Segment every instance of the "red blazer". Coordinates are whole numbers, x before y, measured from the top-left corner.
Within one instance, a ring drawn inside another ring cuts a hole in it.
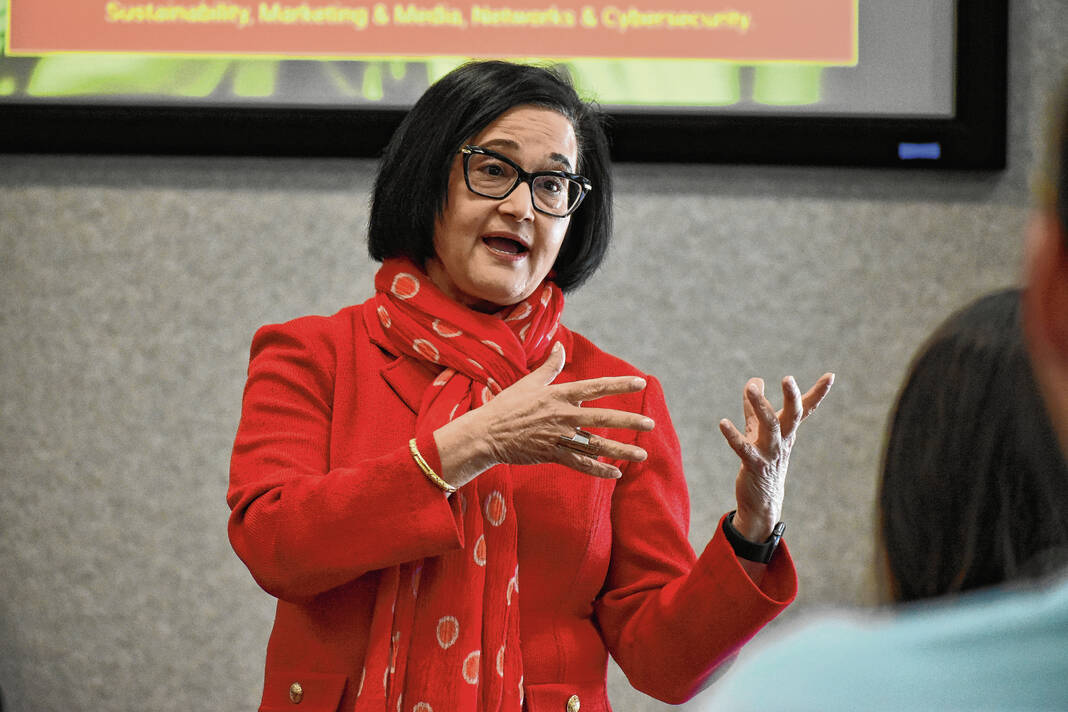
[[[231,461],[229,534],[232,545],[259,584],[279,601],[268,648],[261,710],[350,710],[358,693],[380,569],[462,547],[463,534],[456,503],[426,479],[408,453],[420,397],[436,374],[426,366],[392,354],[371,305],[347,307],[331,317],[307,317],[261,328],[254,337],[241,419]],[[521,643],[527,711],[563,712],[576,694],[583,712],[609,712],[605,666],[610,652],[635,688],[666,702],[681,703],[693,695],[713,669],[793,600],[798,580],[785,545],[776,554],[759,589],[744,572],[719,528],[699,558],[688,543],[688,496],[677,441],[658,381],[648,376],[644,392],[600,399],[595,405],[643,412],[658,424],[650,433],[615,431],[602,434],[636,442],[650,454],[643,463],[621,463],[621,480],[598,479],[557,465],[515,466],[514,500],[519,529]],[[557,383],[607,375],[642,374],[561,326],[568,362]],[[441,468],[435,444],[428,434],[417,445],[433,468]],[[304,693],[298,708],[289,698],[294,682]]]

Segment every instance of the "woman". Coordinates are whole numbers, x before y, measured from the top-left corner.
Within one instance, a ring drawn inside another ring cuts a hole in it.
[[[607,710],[606,663],[610,651],[635,686],[660,699],[678,703],[695,693],[718,665],[793,599],[797,580],[778,527],[786,465],[798,426],[830,389],[829,373],[802,398],[793,379],[784,380],[785,409],[776,415],[755,378],[746,388],[746,434],[724,420],[720,428],[743,460],[737,482],[738,509],[697,560],[687,541],[687,496],[678,447],[659,384],[560,324],[564,293],[593,274],[605,254],[612,221],[606,143],[597,115],[549,70],[499,62],[466,64],[434,84],[411,110],[385,152],[375,190],[369,233],[370,255],[381,261],[374,298],[329,317],[309,317],[261,329],[254,338],[242,415],[231,465],[230,541],[262,587],[280,600],[267,654],[263,711],[289,708],[379,710]]]

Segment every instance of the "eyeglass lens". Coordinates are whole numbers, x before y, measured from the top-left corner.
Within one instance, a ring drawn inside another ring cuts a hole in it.
[[[515,167],[494,156],[477,153],[468,155],[467,169],[469,186],[475,191],[488,197],[502,198],[517,184],[519,177]],[[550,214],[565,215],[570,207],[578,201],[582,193],[582,185],[576,181],[561,176],[549,175],[538,175],[532,180],[531,187],[534,203],[540,209]]]

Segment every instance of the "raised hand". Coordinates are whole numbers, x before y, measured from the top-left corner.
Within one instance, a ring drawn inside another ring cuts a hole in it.
[[[728,418],[720,421],[720,428],[729,445],[742,460],[735,487],[737,511],[732,525],[745,537],[760,543],[769,537],[774,526],[780,520],[789,460],[799,425],[817,408],[829,391],[834,381],[834,374],[826,373],[802,396],[793,376],[782,380],[784,407],[777,413],[765,396],[763,379],[753,378],[747,382],[743,397],[745,424],[744,436]]]
[[[647,455],[640,447],[595,435],[589,440],[594,454],[585,454],[563,446],[559,438],[573,436],[577,430],[591,427],[647,431],[655,427],[652,419],[637,413],[612,409],[580,407],[582,403],[607,396],[641,391],[647,385],[644,379],[632,376],[596,378],[568,383],[553,384],[565,364],[564,348],[558,343],[542,365],[498,394],[490,401],[438,429],[434,434],[442,464],[442,477],[458,488],[495,464],[559,463],[594,476],[616,479],[621,476],[619,469],[597,457],[615,460],[642,461]]]

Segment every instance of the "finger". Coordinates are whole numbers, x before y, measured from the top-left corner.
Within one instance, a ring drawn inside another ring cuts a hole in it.
[[[551,384],[563,369],[566,361],[566,356],[564,346],[559,342],[555,342],[548,356],[542,364],[526,377],[537,379],[541,384],[546,385]]]
[[[644,389],[647,384],[646,379],[635,376],[621,376],[619,377],[605,377],[583,380],[562,384],[558,384],[554,387],[570,402],[577,403],[593,400],[607,396],[638,392]]]
[[[820,404],[829,392],[835,380],[835,374],[830,372],[824,374],[802,397],[802,420],[808,417]]]
[[[737,429],[729,419],[724,419],[719,422],[720,429],[728,444],[748,468],[753,463],[758,461],[759,458],[754,447]]]
[[[747,399],[751,404],[753,409],[760,424],[764,426],[770,433],[778,433],[780,430],[780,424],[777,416],[769,401],[763,396],[763,389],[751,383],[746,390]]]
[[[594,458],[567,450],[562,448],[562,456],[558,458],[557,462],[583,473],[606,479],[619,479],[622,474],[618,468],[608,463],[600,461]]]
[[[603,457],[607,459],[622,460],[637,462],[645,460],[648,456],[647,452],[642,448],[633,444],[625,443],[601,436],[590,434],[589,445],[593,454],[588,454],[579,448],[574,448],[563,442],[558,438],[570,438],[571,434],[557,437],[556,447],[581,455],[592,457]]]
[[[743,410],[746,429],[746,433],[751,435],[757,431],[759,422],[756,412],[750,401],[748,394],[750,388],[754,387],[758,389],[760,394],[763,394],[764,384],[762,378],[752,378],[747,381],[743,394]]]
[[[779,416],[782,433],[784,438],[791,437],[800,423],[803,415],[802,396],[795,380],[791,375],[782,380],[782,387],[784,398],[784,406]]]
[[[648,456],[646,451],[639,446],[623,443],[596,435],[592,435],[590,442],[593,447],[597,448],[598,456],[608,459],[623,460],[637,462],[644,461]]]
[[[622,410],[585,407],[586,408],[575,408],[568,419],[568,423],[586,429],[590,427],[607,428],[616,428],[640,431],[651,431],[655,426],[655,422],[647,416]]]

